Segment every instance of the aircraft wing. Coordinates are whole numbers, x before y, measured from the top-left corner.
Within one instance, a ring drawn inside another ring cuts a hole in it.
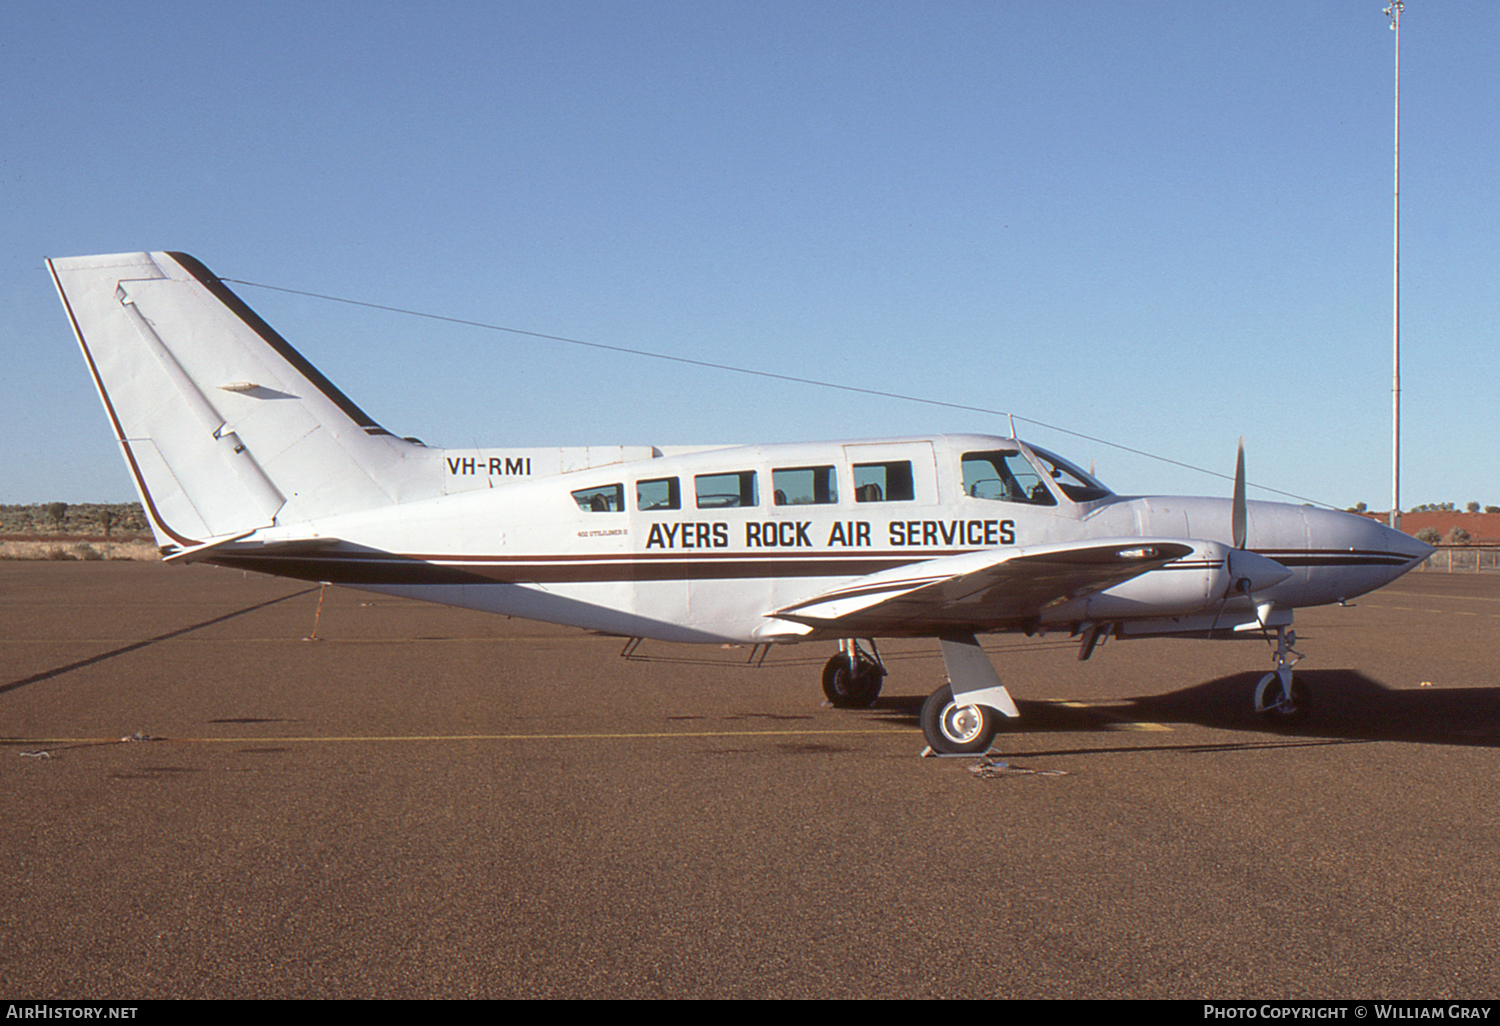
[[[852,637],[906,634],[918,626],[926,633],[945,624],[968,629],[1015,624],[1037,616],[1045,607],[1103,590],[1160,567],[1194,551],[1194,546],[1181,540],[1133,538],[988,550],[929,560],[871,574],[767,615]]]

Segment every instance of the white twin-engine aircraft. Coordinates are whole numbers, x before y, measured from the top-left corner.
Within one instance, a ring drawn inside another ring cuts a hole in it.
[[[394,436],[376,424],[198,261],[178,252],[52,259],[47,262],[166,561],[200,561],[570,625],[634,639],[763,645],[837,639],[840,649],[823,670],[823,689],[836,707],[870,705],[885,676],[874,638],[937,637],[949,679],[924,704],[921,723],[929,746],[942,754],[985,751],[1002,717],[1019,714],[975,637],[981,633],[1066,631],[1080,638],[1080,659],[1102,638],[1179,634],[1229,638],[1246,631],[1275,632],[1275,668],[1256,687],[1255,708],[1272,716],[1295,717],[1308,709],[1307,689],[1293,677],[1293,609],[1336,602],[1383,586],[1424,560],[1430,547],[1366,518],[1315,508],[1245,500],[1242,458],[1232,498],[1120,497],[1065,459],[1011,438],[972,435],[707,448],[607,447],[446,451]]]

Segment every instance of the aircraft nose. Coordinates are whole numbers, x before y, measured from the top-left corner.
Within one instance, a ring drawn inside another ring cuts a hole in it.
[[[1368,517],[1354,517],[1363,522],[1358,529],[1355,545],[1359,548],[1383,552],[1395,557],[1399,557],[1407,563],[1403,568],[1402,572],[1429,556],[1434,551],[1433,547],[1401,531],[1392,529]]]
[[[1436,549],[1432,546],[1400,531],[1394,530],[1383,525],[1379,525],[1388,546],[1393,553],[1404,556],[1414,564],[1429,557]]]
[[[1310,548],[1350,567],[1364,567],[1372,576],[1378,575],[1385,584],[1411,570],[1434,551],[1433,547],[1367,517],[1335,511],[1304,508],[1309,534]]]

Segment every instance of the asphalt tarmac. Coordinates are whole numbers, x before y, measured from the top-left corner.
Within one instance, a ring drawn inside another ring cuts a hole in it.
[[[985,645],[1024,714],[990,760],[922,758],[917,709],[943,675],[934,642],[888,643],[886,694],[867,712],[827,708],[816,682],[832,644],[780,649],[755,668],[747,650],[645,644],[628,660],[618,638],[335,589],[317,587],[199,566],[0,562],[0,996],[13,999],[682,997],[1491,998],[1500,990],[1497,851],[1500,744],[1500,576],[1413,574],[1349,607],[1299,613],[1297,650],[1317,708],[1306,724],[1278,730],[1254,719],[1249,696],[1272,651],[1263,639],[1109,641],[1083,664],[1067,641],[994,636]]]

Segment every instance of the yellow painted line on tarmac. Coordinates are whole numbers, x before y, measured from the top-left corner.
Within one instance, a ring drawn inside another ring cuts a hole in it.
[[[1070,708],[1087,709],[1110,721],[1106,726],[1107,730],[1137,732],[1173,732],[1173,728],[1159,723],[1130,721],[1119,717],[1094,704],[1077,700],[1043,700],[1049,704],[1058,705]]]
[[[1375,605],[1385,603],[1392,595],[1413,596],[1419,595],[1424,598],[1444,601],[1483,602],[1500,602],[1500,597],[1477,595],[1437,595],[1430,592],[1387,587],[1376,593],[1359,596],[1358,599],[1350,602],[1351,607],[1363,604]]]
[[[837,730],[814,730],[713,731],[522,734],[399,735],[311,736],[188,737],[94,738],[0,738],[0,745],[14,745],[173,743],[231,744],[280,742],[287,743],[376,743],[383,742],[587,740],[816,736],[910,733],[910,728],[890,727]]]
[[[1391,605],[1368,603],[1371,608],[1386,611],[1423,614],[1437,616],[1464,616],[1494,618],[1500,618],[1500,613],[1470,610],[1444,609],[1429,607],[1415,607],[1391,604]]]

